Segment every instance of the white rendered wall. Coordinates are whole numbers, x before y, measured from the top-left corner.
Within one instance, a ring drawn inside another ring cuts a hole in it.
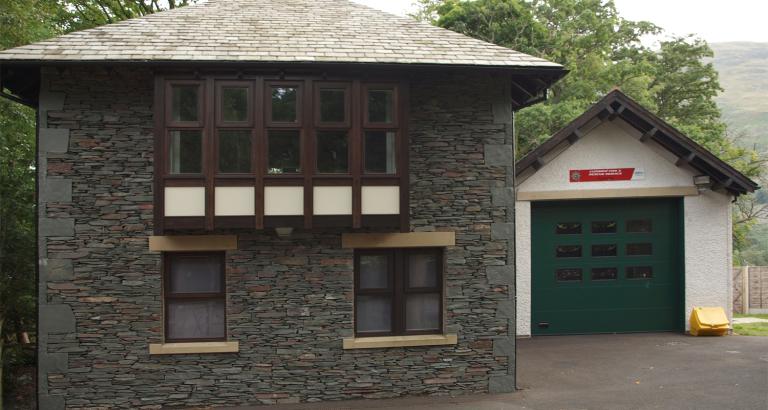
[[[573,145],[554,158],[530,177],[519,183],[518,192],[567,191],[594,189],[648,188],[665,187],[693,187],[692,173],[685,172],[675,165],[676,157],[654,143],[644,143],[639,141],[640,133],[619,119],[612,122],[606,122],[591,131]],[[569,169],[627,168],[642,168],[646,174],[644,179],[629,181],[606,181],[573,183],[569,182]]]
[[[620,120],[604,123],[591,131],[569,148],[547,159],[546,165],[518,184],[517,192],[561,192],[565,194],[584,189],[614,191],[612,195],[623,189],[647,188],[692,187],[695,170],[675,166],[676,157],[654,143],[643,143],[639,141],[640,133]],[[686,330],[692,306],[723,306],[728,313],[731,299],[731,267],[732,259],[731,236],[730,195],[714,192],[706,192],[700,195],[684,197],[685,300]],[[531,201],[516,201],[516,253],[517,336],[527,336],[531,335]],[[643,180],[570,183],[568,178],[570,169],[628,168],[644,168],[646,176]]]
[[[730,197],[716,192],[703,192],[700,196],[685,197],[683,206],[685,211],[684,224],[685,233],[684,237],[685,261],[685,296],[686,330],[689,330],[689,320],[693,307],[723,307],[730,318],[732,313],[730,308],[732,293],[732,234]]]
[[[517,201],[515,205],[515,210],[516,214],[515,223],[516,230],[515,251],[517,256],[516,261],[517,334],[519,336],[529,336],[531,333],[531,316],[532,312],[531,289],[531,254],[532,250],[531,243],[531,202],[527,201]]]

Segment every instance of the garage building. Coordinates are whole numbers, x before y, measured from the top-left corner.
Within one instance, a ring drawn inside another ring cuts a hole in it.
[[[694,306],[731,306],[732,223],[731,203],[736,196],[757,190],[757,184],[675,129],[618,90],[614,90],[516,164],[517,180],[516,223],[518,336],[556,334],[680,331],[687,330],[687,320]]]

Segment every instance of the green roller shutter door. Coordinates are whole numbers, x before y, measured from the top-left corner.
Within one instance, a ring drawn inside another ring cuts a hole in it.
[[[677,198],[657,198],[588,201],[536,202],[532,207],[532,334],[570,334],[669,331],[682,331],[683,272],[682,255],[681,200]]]

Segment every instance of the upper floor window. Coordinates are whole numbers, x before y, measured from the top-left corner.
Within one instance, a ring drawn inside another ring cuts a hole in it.
[[[156,233],[171,230],[265,229],[275,227],[344,227],[361,228],[365,226],[410,229],[407,215],[409,211],[408,144],[406,121],[408,85],[405,80],[392,76],[374,82],[355,77],[305,74],[301,75],[211,74],[207,72],[193,76],[159,72],[156,78],[155,130],[156,200]]]
[[[314,81],[309,91],[305,81],[270,80],[266,81],[218,80],[213,81],[169,80],[166,84],[166,129],[167,175],[248,174],[262,173],[268,176],[291,175],[309,173],[315,175],[350,175],[359,171],[363,175],[398,175],[399,128],[397,115],[398,87],[396,83],[364,83],[353,92],[352,81]]]

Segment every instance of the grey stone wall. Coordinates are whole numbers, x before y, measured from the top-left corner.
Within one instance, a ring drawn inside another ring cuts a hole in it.
[[[342,338],[352,336],[353,288],[352,251],[340,248],[341,231],[295,232],[289,239],[279,239],[272,232],[239,234],[239,250],[227,253],[227,322],[229,339],[240,341],[239,354],[149,356],[148,344],[162,342],[161,255],[148,252],[148,238],[152,233],[152,74],[148,70],[72,68],[44,70],[41,117],[41,140],[45,130],[52,140],[41,144],[41,187],[50,186],[41,196],[41,322],[40,391],[42,408],[146,407],[285,403],[356,398],[378,398],[422,394],[440,395],[508,391],[514,387],[514,317],[509,202],[512,195],[506,162],[491,158],[497,149],[508,150],[511,136],[511,115],[503,81],[486,76],[432,76],[414,79],[411,94],[411,224],[414,231],[456,230],[457,246],[447,250],[446,283],[446,330],[458,333],[459,344],[450,346],[342,351]]]

